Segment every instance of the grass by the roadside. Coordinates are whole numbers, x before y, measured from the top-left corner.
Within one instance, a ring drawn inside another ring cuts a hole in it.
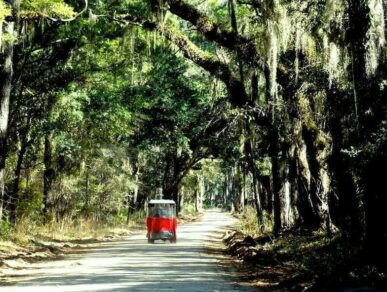
[[[238,224],[238,228],[242,233],[247,234],[253,237],[261,236],[262,234],[258,227],[258,222],[256,213],[255,209],[251,206],[246,206],[242,213],[233,215],[239,219]],[[265,213],[264,215],[264,226],[263,231],[264,233],[269,232],[272,230],[272,224],[273,224],[270,218]]]
[[[69,219],[58,222],[53,220],[44,224],[32,221],[27,218],[19,220],[14,228],[3,229],[3,233],[0,237],[0,267],[2,260],[12,258],[23,258],[34,253],[39,253],[39,257],[46,257],[48,258],[75,246],[77,247],[101,241],[113,239],[129,235],[134,232],[143,231],[145,240],[146,226],[146,213],[142,210],[131,214],[127,225],[126,218],[112,218],[111,220],[102,222],[97,220],[81,218]],[[199,219],[202,214],[196,211],[192,205],[185,205],[179,216],[179,224],[181,224]]]
[[[202,213],[196,211],[194,205],[192,204],[186,204],[182,209],[180,212],[178,216],[178,220],[179,224],[185,223],[197,220],[198,219],[202,216]]]
[[[128,225],[124,220],[115,220],[115,222],[101,222],[97,220],[83,218],[72,220],[64,220],[60,222],[53,220],[45,224],[34,224],[28,221],[28,219],[20,220],[15,227],[8,232],[3,238],[3,240],[10,240],[17,243],[22,244],[34,239],[49,239],[57,241],[67,241],[88,238],[101,238],[106,236],[110,236],[124,234],[129,231],[144,225],[145,217],[144,211],[139,211],[131,215]]]
[[[18,222],[15,227],[7,229],[0,238],[0,265],[3,260],[10,259],[28,258],[32,261],[41,259],[54,257],[58,254],[66,251],[70,248],[77,247],[109,239],[112,239],[128,235],[138,230],[145,230],[145,211],[139,211],[131,215],[128,225],[125,220],[115,220],[112,222],[100,222],[96,220],[81,218],[73,220],[65,220],[58,222],[53,220],[45,224],[34,223],[29,220],[23,219]]]

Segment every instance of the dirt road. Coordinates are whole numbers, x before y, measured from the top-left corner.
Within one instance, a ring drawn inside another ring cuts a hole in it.
[[[64,260],[34,264],[25,269],[15,272],[13,276],[19,279],[16,283],[5,287],[0,287],[0,291],[113,291],[247,291],[247,289],[237,285],[236,275],[229,269],[225,270],[218,265],[223,255],[207,254],[203,248],[206,240],[220,240],[219,235],[215,236],[217,230],[226,228],[235,221],[231,215],[217,211],[207,211],[200,221],[178,227],[178,240],[177,244],[159,241],[154,244],[148,244],[144,234],[132,236],[123,241],[105,243],[91,252]]]

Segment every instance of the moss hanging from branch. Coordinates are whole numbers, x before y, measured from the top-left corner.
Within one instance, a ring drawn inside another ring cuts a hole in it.
[[[11,15],[11,10],[6,3],[2,0],[0,0],[0,23],[2,23],[5,19],[7,16]]]
[[[98,16],[94,14],[93,13],[91,9],[89,9],[89,22],[92,26],[96,25],[96,24],[98,20]]]
[[[337,80],[339,73],[340,69],[339,65],[340,61],[340,56],[341,54],[340,49],[335,43],[331,42],[329,45],[329,54],[327,66],[329,77],[329,84],[331,85],[333,80]]]
[[[0,50],[2,50],[3,36],[3,25],[6,17],[10,15],[11,15],[11,10],[6,4],[3,0],[0,0]]]
[[[269,21],[267,26],[268,28],[268,39],[267,58],[268,66],[270,69],[270,94],[273,99],[275,98],[277,91],[277,78],[278,56],[279,52],[278,45],[278,41],[277,36],[275,30],[275,24],[271,21]]]
[[[366,55],[366,72],[368,76],[372,76],[375,72],[378,66],[379,61],[382,50],[384,47],[386,42],[385,35],[385,25],[383,4],[383,0],[369,0],[368,3],[369,11],[370,25],[369,29],[367,33],[367,42],[365,45],[367,50]]]

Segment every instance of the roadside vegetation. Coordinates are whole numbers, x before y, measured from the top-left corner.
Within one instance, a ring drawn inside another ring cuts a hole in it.
[[[235,267],[244,275],[242,281],[254,287],[268,291],[288,290],[293,291],[330,291],[333,286],[336,291],[341,291],[353,289],[376,289],[376,291],[384,291],[387,287],[387,275],[384,269],[377,265],[369,264],[365,266],[361,250],[355,248],[351,242],[343,241],[343,235],[338,233],[329,237],[321,231],[310,233],[300,232],[296,230],[289,230],[283,233],[281,237],[277,238],[272,234],[270,226],[262,231],[257,231],[255,213],[252,207],[247,207],[242,213],[234,215],[239,219],[234,230],[225,234],[223,241],[227,247],[226,252],[233,256]]]

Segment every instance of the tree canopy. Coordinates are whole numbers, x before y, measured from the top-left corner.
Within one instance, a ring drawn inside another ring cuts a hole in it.
[[[257,218],[257,229],[264,231],[267,222],[273,222],[272,235],[279,236],[289,230],[308,232],[321,231],[328,235],[339,233],[377,261],[379,251],[386,245],[387,224],[384,168],[387,162],[387,97],[386,3],[381,0],[326,0],[322,1],[286,0],[110,0],[104,1],[40,0],[0,1],[0,70],[0,218],[12,225],[25,216],[37,221],[84,217],[104,220],[129,217],[162,189],[165,198],[177,201],[180,209],[188,202],[200,209],[205,205],[227,206],[239,212],[247,205],[253,205]]]

